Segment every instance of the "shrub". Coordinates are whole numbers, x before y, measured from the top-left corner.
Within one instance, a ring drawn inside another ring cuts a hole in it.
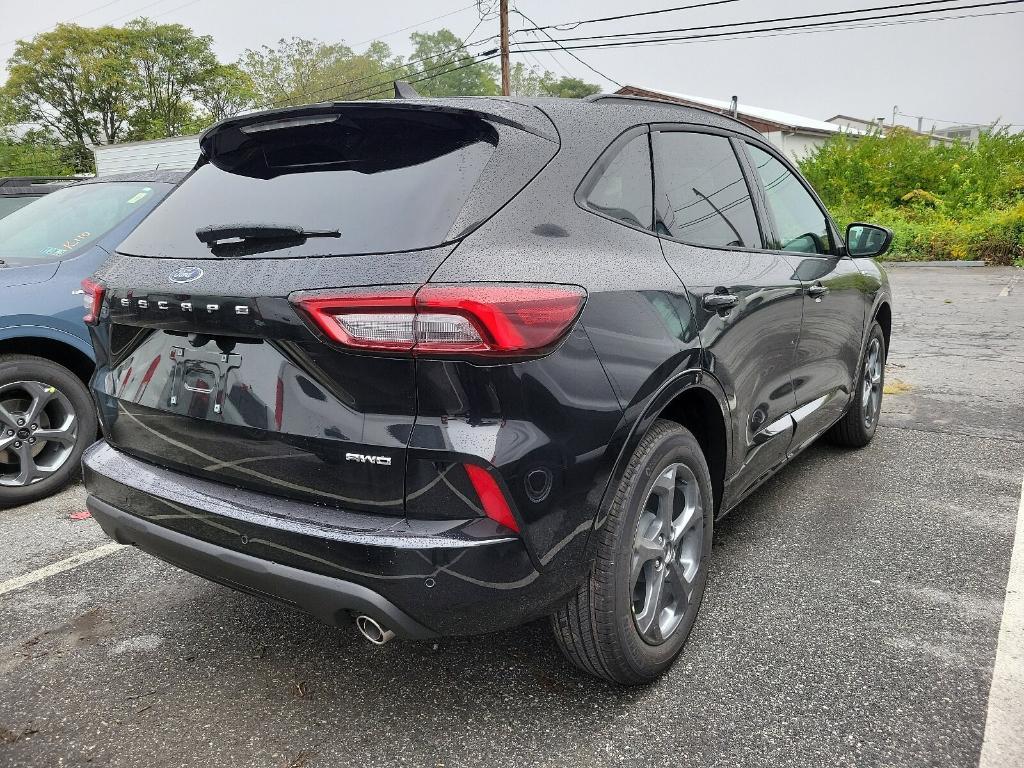
[[[930,139],[899,129],[889,134],[861,137],[837,136],[805,159],[800,165],[842,228],[852,221],[869,221],[893,228],[894,242],[890,258],[897,260],[924,260],[981,259],[1005,265],[1024,258],[1024,135],[999,131],[981,136],[977,145],[958,143],[931,146]]]

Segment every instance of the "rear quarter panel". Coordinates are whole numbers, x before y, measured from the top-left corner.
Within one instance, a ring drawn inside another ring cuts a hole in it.
[[[577,206],[573,192],[595,160],[627,125],[595,132],[584,119],[558,123],[562,147],[546,169],[496,216],[462,242],[431,278],[432,282],[489,281],[541,282],[582,285],[589,295],[579,324],[560,349],[543,360],[512,365],[508,374],[489,373],[469,364],[442,364],[420,363],[418,375],[421,408],[417,426],[430,424],[432,430],[472,425],[474,408],[486,414],[496,433],[478,454],[498,467],[531,532],[539,563],[578,564],[623,449],[664,383],[700,366],[701,349],[685,290],[664,259],[656,236],[623,226]],[[531,503],[524,488],[524,472],[536,467],[550,467],[560,480],[543,504]],[[467,396],[458,409],[447,406],[442,391],[454,386]],[[527,420],[531,428],[528,436],[511,436],[516,424]],[[517,380],[516,385],[495,382],[499,374]],[[508,417],[519,412],[529,416],[524,420]]]

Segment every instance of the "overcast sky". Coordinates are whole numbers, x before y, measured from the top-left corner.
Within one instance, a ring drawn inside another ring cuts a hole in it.
[[[941,121],[986,123],[999,117],[1024,129],[1024,12],[1024,3],[1010,3],[941,14],[946,16],[998,12],[1004,15],[750,39],[577,51],[581,59],[620,83],[723,99],[738,95],[740,102],[825,119],[837,113],[891,120],[894,106],[907,115],[924,116],[925,130]],[[409,30],[394,33],[405,26],[428,32],[446,26],[462,37],[471,34],[480,19],[469,0],[387,0],[352,2],[341,0],[287,0],[270,3],[257,0],[0,0],[0,62],[5,66],[15,38],[29,37],[63,20],[85,25],[118,24],[141,14],[162,22],[177,22],[214,37],[217,54],[225,61],[233,61],[241,51],[293,35],[345,42],[360,50],[373,38],[384,39],[399,54],[409,54]],[[563,37],[695,26],[906,3],[910,0],[739,0],[712,7],[662,14],[641,19],[587,25],[554,35]],[[511,4],[541,25],[698,3],[702,0],[512,0]],[[609,91],[616,88],[561,51],[515,55],[512,59],[599,82]],[[473,34],[473,41],[497,33],[497,20],[485,20]],[[536,39],[522,33],[513,38],[537,48]],[[957,0],[951,6],[973,5],[994,0]],[[530,25],[513,14],[511,29]],[[899,122],[916,126],[916,119],[900,116]]]

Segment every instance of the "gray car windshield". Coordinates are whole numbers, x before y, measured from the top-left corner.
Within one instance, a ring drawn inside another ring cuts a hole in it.
[[[0,220],[0,259],[6,262],[39,262],[52,261],[77,255],[89,244],[116,226],[136,211],[150,208],[164,193],[163,185],[144,182],[110,182],[84,184],[67,187],[40,198]]]

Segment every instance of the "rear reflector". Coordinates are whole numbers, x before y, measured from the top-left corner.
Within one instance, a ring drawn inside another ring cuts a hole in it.
[[[575,286],[524,284],[429,284],[418,288],[414,287],[346,290],[331,296],[301,296],[296,301],[332,340],[353,348],[372,350],[441,354],[464,354],[506,356],[541,354],[550,349],[568,332],[583,306],[585,291]]]
[[[105,290],[105,286],[101,283],[90,278],[82,279],[81,283],[83,294],[83,306],[86,312],[83,318],[84,322],[88,325],[96,325],[99,321]]]
[[[475,465],[463,464],[468,476],[479,498],[486,516],[518,533],[520,529],[511,511],[503,493],[495,480],[487,470]]]

